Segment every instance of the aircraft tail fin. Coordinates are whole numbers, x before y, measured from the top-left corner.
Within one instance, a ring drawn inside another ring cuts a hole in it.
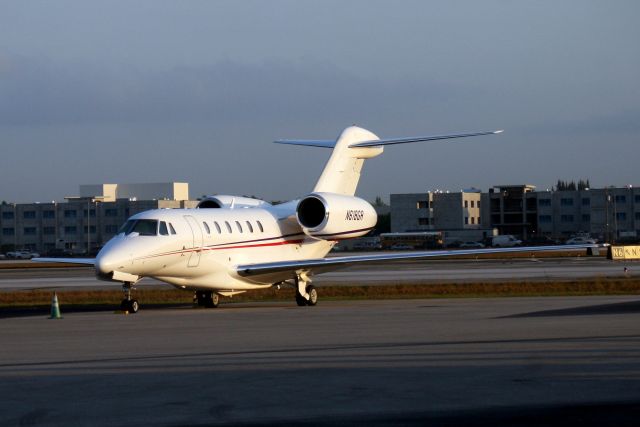
[[[424,142],[448,139],[452,139],[494,134],[500,134],[502,130],[494,131],[428,136],[408,138],[381,139],[368,130],[356,126],[352,126],[345,129],[335,141],[331,140],[278,140],[273,142],[282,144],[299,145],[334,149],[313,191],[318,192],[328,192],[354,196],[358,184],[364,160],[375,157],[382,154],[385,145],[392,145],[416,142]]]

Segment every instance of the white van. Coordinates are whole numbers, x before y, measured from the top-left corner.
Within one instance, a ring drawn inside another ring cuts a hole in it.
[[[512,247],[521,245],[522,241],[517,239],[512,235],[498,235],[492,237],[491,245],[494,247]]]

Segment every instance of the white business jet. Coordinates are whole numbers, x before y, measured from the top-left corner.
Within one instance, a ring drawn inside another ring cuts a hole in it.
[[[133,313],[138,312],[139,304],[131,295],[132,287],[144,277],[150,277],[183,289],[196,292],[198,304],[207,307],[218,307],[220,296],[230,296],[251,290],[289,284],[296,288],[296,303],[301,306],[315,306],[319,296],[311,281],[313,275],[352,265],[379,263],[387,261],[486,253],[583,249],[596,245],[552,246],[395,253],[324,258],[338,241],[365,235],[375,227],[377,219],[376,211],[367,201],[354,196],[364,161],[382,154],[384,146],[389,145],[497,134],[503,131],[482,132],[397,139],[380,139],[368,130],[353,126],[345,129],[336,140],[280,140],[276,143],[329,148],[333,151],[313,191],[299,199],[276,205],[252,198],[229,196],[208,196],[192,209],[161,209],[146,211],[130,217],[115,236],[104,246],[95,259],[57,258],[39,258],[34,261],[78,263],[94,265],[98,279],[123,283],[124,297],[121,308]]]

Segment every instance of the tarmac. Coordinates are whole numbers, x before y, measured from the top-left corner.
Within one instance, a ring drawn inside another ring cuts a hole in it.
[[[61,300],[62,320],[50,320],[43,316],[0,318],[0,426],[137,425],[173,426],[198,425],[462,425],[466,426],[525,425],[637,426],[640,422],[640,296],[609,297],[564,297],[321,302],[315,307],[298,307],[293,303],[225,304],[217,309],[182,308],[141,311],[134,315],[99,312],[66,314]]]

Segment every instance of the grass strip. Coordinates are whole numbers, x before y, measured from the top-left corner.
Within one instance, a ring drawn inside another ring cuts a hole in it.
[[[553,281],[542,282],[538,281],[487,282],[467,283],[414,284],[331,286],[318,286],[320,300],[370,300],[393,299],[433,298],[498,297],[594,295],[619,295],[640,294],[640,278],[613,278],[599,277],[587,280]],[[56,292],[61,306],[119,306],[123,293],[118,290],[61,290]],[[0,292],[0,308],[49,307],[53,293],[50,289],[21,291]],[[184,305],[193,303],[193,292],[169,289],[140,289],[135,291],[135,297],[143,305]],[[271,288],[252,291],[229,298],[222,298],[221,302],[294,301],[294,290],[290,288],[277,289]]]

